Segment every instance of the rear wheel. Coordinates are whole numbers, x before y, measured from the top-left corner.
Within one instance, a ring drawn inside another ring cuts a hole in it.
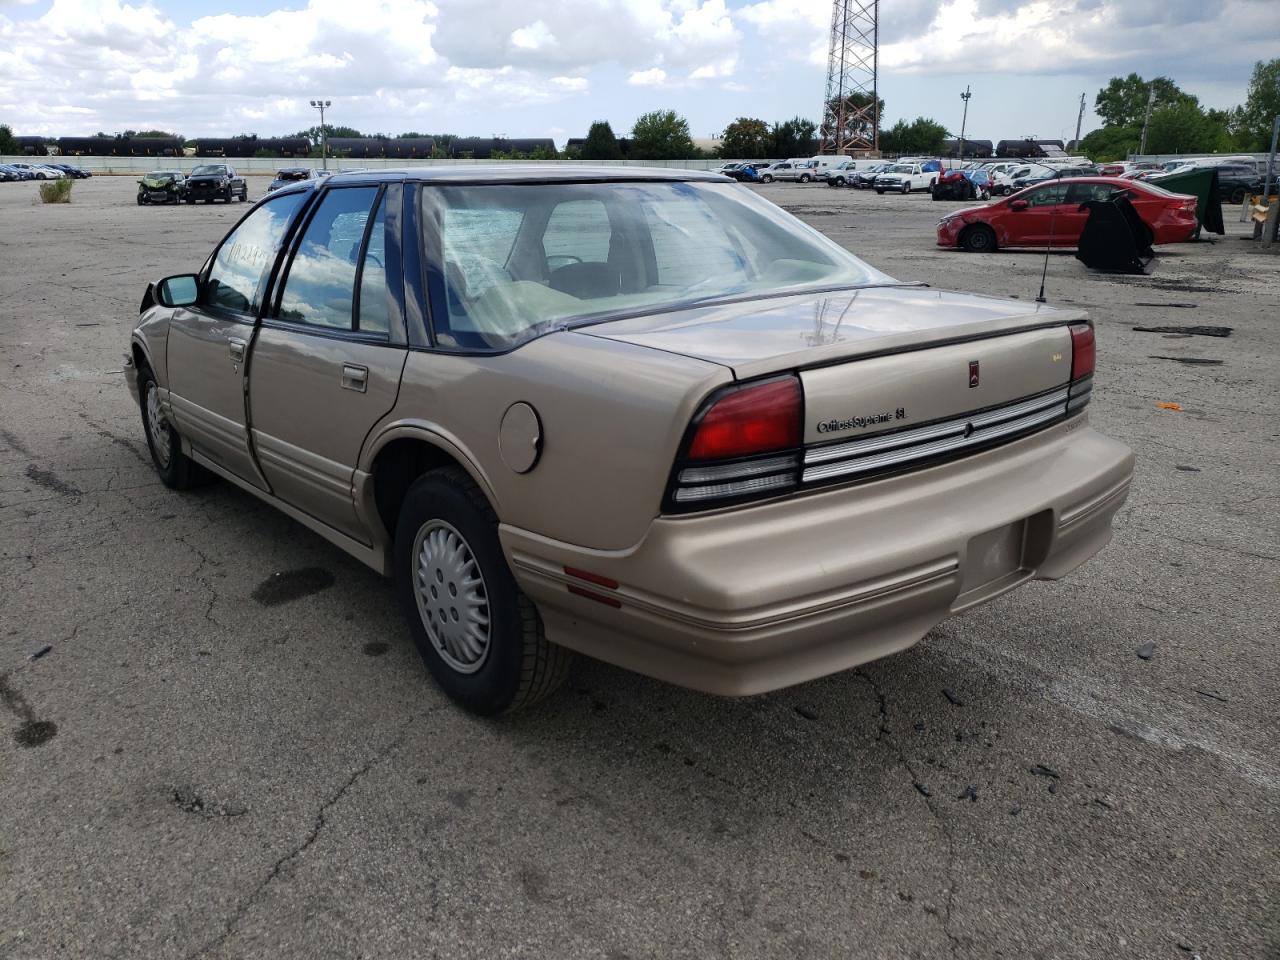
[[[885,190],[880,188],[876,188],[876,193],[879,195],[883,195],[885,191]]]
[[[980,253],[985,252],[994,252],[997,248],[997,240],[994,232],[990,227],[983,224],[975,224],[966,228],[959,238],[959,245],[964,249],[970,252]]]
[[[1231,192],[1229,202],[1233,204],[1242,204],[1244,201],[1247,193],[1243,187],[1237,187]]]
[[[528,706],[554,691],[566,677],[572,654],[547,640],[537,610],[516,584],[507,565],[497,535],[497,518],[483,494],[463,471],[455,467],[432,471],[419,478],[409,489],[397,521],[395,541],[396,581],[416,645],[429,671],[448,696],[474,714],[490,716]]]
[[[766,174],[761,176],[761,182],[766,183],[770,183],[774,181],[774,176]]]
[[[800,183],[806,183],[810,182],[811,178],[808,174],[803,174],[798,178]]]

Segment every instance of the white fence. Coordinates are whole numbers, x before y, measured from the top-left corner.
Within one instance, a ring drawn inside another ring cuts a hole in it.
[[[95,174],[112,175],[139,175],[154,170],[179,170],[187,172],[202,164],[226,162],[240,174],[269,175],[284,167],[310,167],[319,169],[323,166],[319,159],[172,157],[134,157],[62,156],[50,157],[12,156],[0,158],[0,163],[14,162],[35,163],[47,162],[68,164]],[[396,159],[371,158],[366,159],[329,157],[326,165],[331,171],[398,169],[417,167],[508,163],[524,165],[565,166],[636,166],[699,170],[717,170],[723,160],[616,161],[526,160]]]

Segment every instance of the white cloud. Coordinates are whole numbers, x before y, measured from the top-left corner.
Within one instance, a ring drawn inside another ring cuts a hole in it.
[[[538,20],[527,26],[519,28],[511,33],[510,40],[512,46],[524,50],[539,51],[554,45],[558,42],[544,21]]]
[[[631,73],[627,81],[630,85],[646,87],[664,85],[668,74],[662,69],[656,67],[651,69]]]

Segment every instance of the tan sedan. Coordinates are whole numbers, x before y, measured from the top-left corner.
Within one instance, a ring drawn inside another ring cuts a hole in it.
[[[722,694],[754,694],[824,675],[909,647],[943,618],[1034,579],[1058,579],[1106,545],[1134,468],[1131,451],[1088,426],[1095,337],[1082,313],[897,283],[742,186],[688,171],[472,167],[342,175],[283,188],[256,204],[217,247],[201,270],[149,286],[126,363],[155,465],[167,485],[181,489],[209,471],[274,505],[396,582],[421,656],[443,689],[467,708],[486,715],[520,707],[555,689],[573,649],[684,686]]]

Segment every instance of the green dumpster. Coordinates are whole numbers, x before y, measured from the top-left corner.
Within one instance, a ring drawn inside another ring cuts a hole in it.
[[[1174,175],[1154,178],[1149,182],[1171,192],[1196,196],[1198,200],[1197,207],[1197,239],[1201,229],[1222,235],[1225,233],[1221,204],[1218,194],[1218,172],[1211,167],[1205,167]]]

